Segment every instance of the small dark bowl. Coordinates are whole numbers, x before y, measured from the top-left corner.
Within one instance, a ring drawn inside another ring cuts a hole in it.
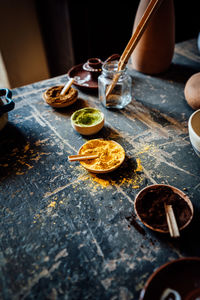
[[[148,279],[143,288],[140,294],[139,300],[147,300],[162,299],[163,294],[168,292],[172,294],[178,293],[182,299],[189,300],[193,300],[197,299],[200,295],[200,271],[199,273],[200,265],[200,257],[187,257],[185,258],[181,258],[168,262],[156,269]],[[178,299],[174,297],[166,298],[163,299]]]
[[[140,220],[144,225],[152,230],[162,233],[169,233],[168,226],[165,231],[162,227],[161,225],[159,229],[159,224],[154,226],[146,221],[140,209],[141,203],[141,202],[144,198],[145,195],[146,197],[149,193],[149,198],[153,191],[154,192],[160,193],[161,200],[162,198],[162,189],[168,189],[180,197],[182,201],[184,201],[183,205],[187,207],[191,213],[188,215],[188,219],[184,220],[184,224],[180,226],[179,225],[179,230],[181,230],[188,226],[191,221],[193,217],[194,212],[192,203],[187,195],[185,194],[180,190],[172,186],[163,184],[155,184],[157,185],[152,185],[148,186],[140,191],[135,198],[134,207],[137,215]],[[163,218],[165,217],[164,204],[164,199],[163,202]],[[178,224],[178,217],[180,216],[176,216],[177,222]],[[149,210],[145,211],[149,214]]]

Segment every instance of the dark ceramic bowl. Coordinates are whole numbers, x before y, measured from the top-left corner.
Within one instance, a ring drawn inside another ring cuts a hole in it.
[[[72,67],[68,72],[67,75],[68,73],[69,78],[74,78],[74,82],[73,84],[79,88],[87,92],[92,91],[97,91],[98,89],[98,76],[101,74],[102,70],[102,64],[105,63],[98,58],[89,58],[86,63],[77,65]],[[119,58],[120,57],[118,54],[114,54],[107,58],[106,62],[114,60]]]
[[[179,214],[176,210],[176,207],[174,207],[174,211],[177,222],[179,226],[179,230],[181,230],[187,226],[188,226],[191,221],[193,217],[193,207],[192,203],[187,195],[180,190],[172,186],[163,184],[157,184],[151,185],[146,187],[139,192],[135,198],[134,207],[137,215],[140,220],[144,225],[152,230],[163,233],[169,233],[167,225],[164,207],[164,202],[169,200],[166,200],[166,188],[169,193],[174,193],[178,199],[180,205],[178,206],[183,207],[183,211],[179,207]],[[152,213],[155,215],[155,222],[150,222],[150,213]],[[159,207],[154,204],[154,199],[158,198],[160,202]],[[162,220],[164,226],[160,225]],[[160,213],[163,217],[158,217]],[[157,206],[159,209],[159,211],[156,211]],[[154,207],[154,211],[152,212],[152,207]],[[145,213],[146,211],[146,219],[145,217]]]
[[[195,300],[200,298],[200,257],[189,257],[187,258],[180,258],[176,260],[167,263],[158,268],[149,278],[146,283],[140,294],[139,300],[163,300],[172,299],[176,300],[180,299],[185,300]]]

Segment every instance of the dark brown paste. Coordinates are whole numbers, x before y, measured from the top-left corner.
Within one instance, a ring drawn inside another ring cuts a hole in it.
[[[185,225],[190,218],[192,214],[192,212],[188,204],[177,194],[173,192],[174,191],[167,187],[160,187],[155,189],[150,190],[140,198],[138,200],[136,204],[136,208],[138,213],[143,221],[152,227],[156,229],[161,229],[164,231],[168,231],[168,226],[167,224],[164,203],[168,205],[172,205],[177,222],[179,228]]]
[[[54,86],[45,91],[44,96],[44,98],[48,104],[52,106],[59,107],[66,106],[72,102],[76,99],[78,94],[77,90],[71,87],[70,88],[67,92],[66,94],[62,95],[60,94],[64,86]]]
[[[52,102],[59,102],[63,100],[69,100],[76,94],[76,90],[74,90],[71,86],[69,90],[66,94],[62,95],[60,95],[61,92],[63,88],[63,86],[56,86],[54,87],[53,87],[47,90],[46,95],[50,101],[50,98]]]

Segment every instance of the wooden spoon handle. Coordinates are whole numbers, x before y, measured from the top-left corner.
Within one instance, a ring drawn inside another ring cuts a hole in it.
[[[68,156],[68,160],[71,161],[79,161],[83,160],[94,159],[98,158],[98,155],[70,155],[72,156]]]

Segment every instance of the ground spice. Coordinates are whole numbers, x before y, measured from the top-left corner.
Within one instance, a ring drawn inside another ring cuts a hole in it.
[[[152,145],[148,144],[149,145],[144,145],[142,149],[141,147],[141,150],[137,153],[138,155],[148,152],[152,147]]]
[[[99,155],[99,157],[95,159],[79,162],[85,167],[94,170],[107,170],[117,166],[118,165],[120,165],[123,161],[125,157],[125,152],[121,145],[111,140],[95,139],[87,142],[82,146],[79,152],[79,154],[86,154],[88,155],[95,154]]]
[[[173,192],[174,191],[167,187],[162,187],[150,190],[145,194],[141,196],[136,203],[136,208],[139,215],[142,220],[149,225],[154,228],[161,229],[164,231],[168,232],[168,228],[164,206],[164,202],[168,205],[172,205],[177,222],[179,228],[185,225],[190,218],[192,214],[191,210],[189,206],[186,201],[177,194]]]
[[[76,100],[78,93],[79,92],[75,89],[71,87],[70,88],[66,94],[62,95],[60,94],[64,86],[54,86],[50,88],[43,93],[43,96],[46,102],[50,105],[54,107],[62,107],[67,106],[71,104]]]
[[[137,164],[137,170],[136,168],[135,172],[140,172],[144,169],[143,168],[141,164],[141,161],[138,157],[136,160]]]
[[[102,188],[106,188],[109,186],[116,185],[120,186],[127,185],[134,189],[138,189],[143,181],[144,177],[141,173],[143,169],[139,158],[136,159],[137,163],[137,168],[129,171],[130,172],[125,171],[125,176],[122,174],[117,177],[117,179],[111,178],[112,177],[105,175],[107,174],[103,174],[103,176],[100,174],[89,173],[85,173],[85,174],[80,176],[79,179],[81,181],[89,180],[92,183],[91,188],[95,188],[98,187],[93,185],[95,184],[99,184]],[[76,170],[76,171],[80,171],[78,166]]]
[[[53,207],[54,209],[56,205],[56,201],[52,201],[48,206],[49,207]]]
[[[89,180],[99,185],[103,188],[107,188],[107,187],[112,185],[116,185],[120,186],[125,185],[131,186],[134,190],[140,188],[140,184],[144,181],[144,176],[140,173],[143,172],[143,167],[141,161],[141,160],[138,156],[147,152],[151,149],[154,148],[154,145],[143,145],[143,147],[141,147],[140,152],[136,153],[136,157],[137,167],[132,170],[131,172],[131,169],[128,173],[126,172],[124,177],[123,174],[119,176],[117,180],[111,179],[109,175],[109,177],[105,177],[105,174],[103,178],[98,174],[98,175],[90,173],[89,172],[89,176],[87,172],[87,176],[80,176],[80,180]]]
[[[113,181],[107,179],[101,178],[94,174],[91,174],[91,177],[93,181],[99,184],[103,187],[106,187],[114,183],[113,182]]]
[[[103,118],[103,117],[100,111],[94,108],[88,107],[75,111],[72,115],[71,120],[77,125],[79,125],[85,127],[97,124],[101,122]]]

